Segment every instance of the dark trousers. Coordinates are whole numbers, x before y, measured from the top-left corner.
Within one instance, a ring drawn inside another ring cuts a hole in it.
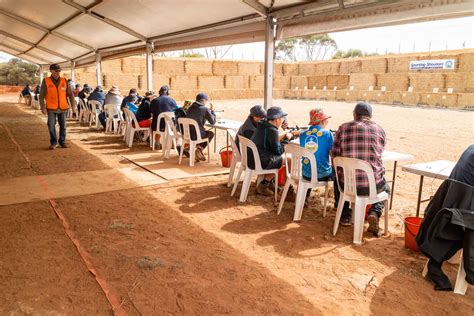
[[[210,143],[214,137],[214,132],[213,132],[209,130],[205,130],[200,132],[202,140],[203,139],[208,138]],[[191,140],[196,140],[197,138],[195,130],[194,130],[191,126],[190,131]],[[207,144],[208,143],[201,143],[203,144],[199,144],[198,146],[203,149],[206,148]]]
[[[50,141],[51,145],[56,145],[58,142],[56,132],[56,121],[58,121],[60,126],[59,133],[60,131],[59,140],[59,144],[63,144],[65,143],[66,135],[66,116],[67,112],[53,111],[48,111],[48,119],[47,123],[50,136]]]
[[[380,215],[381,217],[384,206],[384,202],[379,202],[372,204],[369,213],[374,212],[380,219]],[[388,193],[390,193],[390,188],[388,184],[384,181],[381,183],[376,185],[377,191],[377,193],[380,193],[384,191]],[[349,202],[345,202],[343,207],[342,216],[341,214],[342,217],[351,216],[352,212],[352,209],[350,208],[350,204]],[[364,195],[368,196],[369,192],[368,188],[357,188],[357,194],[360,195]]]

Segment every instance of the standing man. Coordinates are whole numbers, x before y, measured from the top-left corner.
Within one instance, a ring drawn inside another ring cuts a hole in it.
[[[51,76],[44,79],[41,84],[39,101],[41,106],[42,113],[48,115],[48,123],[47,123],[50,135],[50,149],[54,149],[57,147],[58,141],[56,134],[56,121],[59,121],[60,130],[59,145],[63,148],[67,148],[68,146],[65,141],[66,139],[66,116],[69,105],[68,104],[68,100],[72,106],[76,106],[74,96],[71,88],[64,77],[60,77],[61,67],[57,64],[52,64],[50,67]]]

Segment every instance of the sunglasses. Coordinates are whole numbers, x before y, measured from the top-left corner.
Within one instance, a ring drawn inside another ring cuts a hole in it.
[[[51,71],[57,72],[61,72],[61,69],[57,70],[57,69]]]

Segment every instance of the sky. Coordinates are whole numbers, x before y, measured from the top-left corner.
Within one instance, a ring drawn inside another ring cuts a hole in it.
[[[368,53],[376,53],[383,54],[387,52],[395,53],[424,52],[439,50],[470,48],[474,48],[474,17],[461,18],[417,23],[395,26],[391,26],[342,32],[332,33],[328,34],[336,41],[339,50],[347,50],[351,48],[358,49]],[[264,42],[233,45],[229,52],[223,57],[227,59],[264,60]],[[4,53],[0,53],[0,62],[5,62],[13,56]],[[200,52],[205,55],[203,50],[195,50]],[[175,56],[180,55],[177,52]]]

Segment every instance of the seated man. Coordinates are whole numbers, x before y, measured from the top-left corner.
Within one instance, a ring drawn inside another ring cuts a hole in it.
[[[334,140],[333,135],[326,127],[328,123],[329,117],[322,109],[318,108],[310,111],[310,121],[308,130],[302,131],[300,135],[300,145],[313,153],[315,157],[317,165],[317,169],[318,181],[330,181],[335,179],[329,157],[329,153],[333,145]],[[302,172],[305,179],[309,181],[311,180],[311,167],[309,163],[303,162]],[[337,185],[334,185],[335,206],[336,208],[339,198],[339,191]],[[307,193],[307,199],[311,192],[310,188]]]
[[[198,131],[190,130],[190,135],[192,140],[196,140],[196,132],[200,133],[202,139],[208,138],[210,144],[214,136],[214,133],[205,129],[206,121],[213,126],[216,122],[216,116],[213,110],[206,106],[209,102],[209,98],[206,93],[202,92],[196,95],[196,100],[189,108],[187,112],[187,117],[195,120],[198,124],[200,130]],[[197,146],[195,153],[195,161],[197,162],[206,160],[203,151],[207,144],[205,143]]]
[[[389,188],[384,177],[385,171],[382,160],[382,155],[386,142],[386,135],[383,128],[371,120],[372,114],[372,108],[369,103],[362,102],[358,102],[355,107],[353,113],[354,120],[350,122],[342,124],[339,128],[335,136],[333,147],[331,153],[333,157],[347,157],[354,158],[366,161],[372,166],[374,172],[376,187],[378,193],[384,191],[389,192]],[[368,232],[372,233],[376,236],[380,236],[379,221],[384,206],[383,201],[372,205],[369,211],[368,217],[369,225]],[[368,195],[369,185],[368,180],[364,172],[358,171],[356,177],[358,194],[363,195]],[[347,201],[344,205],[340,222],[342,226],[347,226],[351,225],[351,216],[352,212]],[[344,186],[342,173],[338,172],[338,180],[342,188]]]
[[[97,101],[101,103],[101,105],[104,105],[105,97],[101,86],[97,86],[94,90],[90,95],[88,99],[88,101]]]
[[[32,92],[29,84],[27,84],[23,89],[21,92],[22,97],[25,99],[25,103],[28,105],[31,105],[31,94]]]
[[[140,127],[150,127],[152,122],[151,117],[150,105],[151,103],[156,97],[155,93],[152,91],[147,91],[144,98],[142,98],[141,104],[140,104],[136,113],[135,112],[136,118]]]
[[[267,117],[266,116],[266,112],[261,105],[254,105],[250,110],[249,115],[243,124],[239,129],[235,141],[237,147],[240,151],[238,134],[239,135],[243,136],[249,139],[251,139],[253,135],[257,128],[258,122]]]
[[[286,133],[280,136],[279,133],[279,129],[282,125],[287,114],[283,111],[281,107],[271,107],[267,112],[267,116],[266,120],[262,120],[258,123],[257,128],[251,139],[256,145],[260,159],[261,165],[263,169],[278,169],[282,166],[283,160],[282,154],[284,153],[284,148],[283,144],[288,142],[294,136],[290,133]],[[269,196],[274,195],[270,187],[274,178],[274,174],[267,174],[257,187],[257,193],[262,195]],[[252,152],[248,152],[248,161],[249,167],[253,168],[255,165]]]

